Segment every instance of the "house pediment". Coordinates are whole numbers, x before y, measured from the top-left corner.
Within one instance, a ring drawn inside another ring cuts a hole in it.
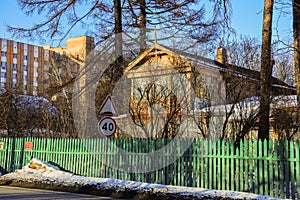
[[[135,77],[155,75],[160,75],[172,73],[175,69],[180,72],[190,72],[192,68],[190,62],[186,59],[173,52],[166,48],[162,46],[157,44],[153,44],[152,46],[145,51],[133,61],[132,61],[124,71],[126,73],[131,77]]]

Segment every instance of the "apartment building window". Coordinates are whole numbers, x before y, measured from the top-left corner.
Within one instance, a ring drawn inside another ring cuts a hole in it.
[[[15,52],[13,55],[13,58],[17,59],[15,58],[17,58],[17,54]]]
[[[1,52],[2,57],[6,57],[6,52],[4,51]]]
[[[26,65],[23,66],[24,71],[27,71],[28,70],[28,66]]]
[[[6,78],[6,72],[1,72],[1,76],[2,78]]]
[[[13,79],[17,79],[17,74],[13,74]]]
[[[13,64],[13,70],[17,70],[17,64]]]
[[[2,69],[6,69],[7,63],[7,62],[2,61],[1,64]]]
[[[23,78],[24,81],[27,81],[27,75],[24,75]]]
[[[36,46],[34,46],[34,57],[37,58],[38,56],[38,49],[40,49]]]
[[[24,60],[28,60],[28,56],[26,55],[24,55]]]
[[[34,62],[33,65],[34,63],[34,68],[38,68],[38,62],[34,61]]]
[[[27,90],[27,86],[28,85],[24,84],[24,90]]]
[[[16,88],[17,86],[16,82],[15,84],[14,82],[12,85],[13,88]]]

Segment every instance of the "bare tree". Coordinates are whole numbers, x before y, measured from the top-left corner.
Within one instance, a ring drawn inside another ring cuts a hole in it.
[[[271,119],[271,124],[274,129],[273,138],[284,139],[291,140],[295,139],[299,139],[299,134],[297,134],[299,129],[299,125],[297,121],[297,109],[295,106],[295,100],[294,96],[278,96],[273,99],[272,106]]]
[[[269,139],[269,131],[270,123],[269,125],[270,105],[270,90],[272,74],[272,69],[273,65],[271,55],[272,51],[271,46],[272,28],[272,24],[273,10],[274,0],[265,0],[264,3],[263,25],[262,36],[262,41],[261,62],[260,77],[261,81],[260,92],[260,109],[259,116],[260,114],[259,123],[259,130],[258,137],[261,139]]]
[[[218,1],[213,4],[212,13],[209,17],[205,9],[205,3],[201,1],[197,2],[193,0],[184,0],[176,1],[172,0],[164,1],[129,0],[127,0],[128,4],[124,6],[124,25],[128,27],[136,27],[140,28],[139,32],[140,48],[142,52],[146,45],[146,38],[147,31],[153,29],[153,26],[159,26],[159,29],[164,29],[168,31],[172,31],[175,35],[165,37],[161,40],[169,39],[166,37],[187,37],[192,38],[202,43],[211,41],[222,29],[220,25],[225,21],[228,21],[229,12],[223,15],[221,13],[225,10],[229,9],[230,6],[229,1]],[[223,5],[224,2],[224,7],[219,5]]]
[[[295,73],[295,77],[297,93],[298,107],[297,105],[298,121],[299,125],[300,123],[300,1],[298,0],[294,0],[292,1],[293,15],[293,27],[294,47],[294,59]]]
[[[58,121],[54,120],[58,117],[58,111],[53,105],[53,104],[43,97],[30,96],[18,94],[9,90],[0,96],[1,123],[1,130],[4,130],[5,134],[2,133],[2,136],[15,137],[37,136],[50,137],[50,133],[54,128],[54,124]]]
[[[103,37],[107,37],[108,34],[111,34],[114,29],[111,22],[111,18],[114,17],[111,13],[112,6],[108,3],[103,2],[98,0],[94,1],[90,1],[86,3],[87,8],[83,9],[82,8],[84,2],[80,0],[75,0],[71,1],[67,0],[48,0],[44,1],[34,0],[19,0],[18,2],[25,14],[30,15],[35,13],[40,15],[45,13],[46,21],[38,22],[31,27],[18,27],[8,26],[8,30],[12,32],[14,36],[21,37],[26,37],[31,39],[35,39],[38,37],[43,40],[46,35],[51,38],[55,38],[57,36],[61,36],[60,41],[67,37],[75,26],[89,27],[88,17],[101,17],[102,20],[99,20],[95,25],[106,27],[103,31]]]
[[[228,63],[231,64],[245,68],[258,71],[260,70],[260,60],[261,46],[256,38],[251,37],[247,36],[241,36],[237,39],[231,40],[226,41],[223,45],[226,50]]]
[[[10,132],[11,125],[9,119],[9,113],[11,109],[11,106],[12,96],[11,92],[7,91],[2,94],[1,93],[0,100],[0,104],[1,116],[0,121],[1,119],[0,125],[1,123],[1,129],[4,133],[1,134],[5,135],[3,134],[10,136],[11,133]]]
[[[259,95],[257,82],[253,82],[249,79],[242,80],[236,77],[227,75],[225,79],[227,80],[227,96],[232,104],[226,106],[226,118],[229,117],[228,123],[226,126],[226,135],[230,135],[236,138],[235,140],[237,145],[238,140],[244,138],[244,136],[248,136],[248,132],[255,128],[256,128],[259,117],[259,113],[257,107],[259,103],[258,100]],[[247,37],[241,37],[240,40],[230,42],[224,47],[227,49],[228,61],[228,68],[231,69],[231,64],[258,71],[261,65],[260,54],[261,48],[256,39]],[[278,92],[275,88],[270,86],[270,102],[272,106],[270,109],[270,117],[276,117],[275,121],[273,120],[269,127],[276,127],[275,132],[280,138],[284,138],[285,132],[289,133],[286,135],[295,135],[294,132],[296,129],[291,119],[294,119],[294,114],[292,114],[293,109],[290,107],[294,104],[291,102],[284,104],[279,104],[275,102],[279,100],[282,101],[280,96],[285,94],[284,91]],[[292,86],[293,82],[292,76],[293,76],[292,64],[290,54],[284,52],[277,46],[273,44],[273,52],[277,52],[274,56],[274,73],[276,78],[286,82]],[[287,111],[286,117],[290,116],[290,119],[284,119],[285,115],[279,114]],[[249,78],[253,76],[253,71],[247,75]],[[271,75],[270,84],[271,85],[271,80],[276,81]],[[289,124],[292,125],[288,131]],[[256,138],[255,133],[252,137]],[[231,112],[233,108],[235,112]],[[281,121],[280,117],[283,117]]]
[[[71,99],[72,95],[72,91],[74,80],[78,71],[79,65],[67,57],[63,55],[57,60],[51,59],[48,63],[49,71],[47,72],[49,77],[48,83],[48,87],[46,91],[48,96],[53,101],[55,106],[59,109],[59,115],[58,126],[56,130],[58,133],[62,134],[62,137],[71,137],[76,138],[77,134],[73,123]]]
[[[273,68],[274,74],[275,77],[279,79],[292,86],[296,85],[295,84],[294,69],[294,64],[292,56],[290,53],[283,53],[276,56],[274,56],[274,63],[275,63]],[[274,49],[274,51],[278,52],[280,50]]]
[[[150,83],[144,88],[141,87],[135,88],[135,99],[130,99],[129,111],[133,121],[136,125],[142,128],[147,138],[172,138],[176,136],[181,119],[180,116],[180,105],[177,101],[176,95],[171,92],[167,88],[155,83]],[[149,128],[151,129],[147,128],[147,124],[150,124]]]

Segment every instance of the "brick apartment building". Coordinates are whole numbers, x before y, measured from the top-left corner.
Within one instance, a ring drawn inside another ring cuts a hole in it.
[[[30,44],[26,44],[18,42],[11,40],[4,39],[0,39],[1,56],[0,83],[1,88],[11,89],[18,93],[22,93],[30,95],[35,95],[42,94],[44,89],[43,85],[44,81],[45,61],[49,59],[49,51],[45,52],[43,47],[35,46]]]
[[[49,71],[51,71],[51,62],[57,62],[58,60],[67,59],[77,65],[83,64],[89,52],[94,49],[94,38],[87,36],[78,36],[80,37],[68,38],[66,41],[66,46],[62,47],[38,46],[23,43],[7,39],[0,38],[0,45],[1,53],[0,57],[1,61],[0,76],[0,88],[10,90],[16,93],[37,96],[44,96],[47,89],[49,86]]]

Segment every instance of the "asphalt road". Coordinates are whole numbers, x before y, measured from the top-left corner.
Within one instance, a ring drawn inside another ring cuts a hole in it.
[[[57,200],[68,199],[80,199],[87,200],[91,199],[110,200],[114,200],[113,198],[107,197],[101,197],[92,195],[80,194],[64,192],[53,191],[47,190],[34,189],[26,188],[15,187],[5,186],[0,186],[0,199],[15,200],[30,200],[49,200],[53,199]]]

